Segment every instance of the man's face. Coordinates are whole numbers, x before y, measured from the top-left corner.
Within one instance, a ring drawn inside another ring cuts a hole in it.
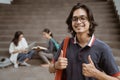
[[[78,9],[73,12],[72,23],[73,30],[77,33],[87,33],[88,34],[89,33],[89,29],[90,23],[89,23],[87,14],[85,10],[81,8],[79,9]]]

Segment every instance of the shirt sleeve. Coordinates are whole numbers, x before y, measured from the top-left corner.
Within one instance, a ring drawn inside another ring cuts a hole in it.
[[[49,49],[44,51],[47,53],[52,53],[54,50],[54,43],[50,40],[49,39],[48,48],[46,49]]]
[[[28,48],[28,44],[25,38],[22,38],[22,45],[24,48]]]
[[[15,49],[15,44],[14,46],[13,42],[11,42],[9,48],[9,53],[12,54]]]
[[[107,73],[107,74],[112,76],[119,73],[119,71],[118,67],[116,63],[112,52],[109,46],[105,46],[103,52],[101,59],[102,57],[101,62],[101,64],[100,64],[105,73]],[[120,74],[119,74],[119,75],[120,75]]]

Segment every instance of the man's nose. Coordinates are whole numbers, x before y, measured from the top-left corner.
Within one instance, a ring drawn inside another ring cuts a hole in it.
[[[77,23],[81,23],[82,21],[79,19],[77,19]]]

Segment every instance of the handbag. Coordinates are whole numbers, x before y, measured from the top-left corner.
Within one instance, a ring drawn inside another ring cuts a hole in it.
[[[66,50],[68,45],[69,39],[69,37],[67,37],[64,39],[63,48],[63,57],[66,57]],[[62,74],[63,70],[57,70],[55,74],[55,79],[53,80],[61,80],[62,76]]]

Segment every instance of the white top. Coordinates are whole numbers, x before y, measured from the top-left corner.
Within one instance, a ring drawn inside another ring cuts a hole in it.
[[[17,57],[19,53],[14,53],[13,55],[13,53],[15,50],[26,49],[28,48],[28,44],[25,38],[21,38],[23,39],[20,41],[19,40],[18,46],[14,46],[16,45],[12,42],[10,43],[9,52],[11,54],[10,58],[11,62],[16,63],[17,61]]]

